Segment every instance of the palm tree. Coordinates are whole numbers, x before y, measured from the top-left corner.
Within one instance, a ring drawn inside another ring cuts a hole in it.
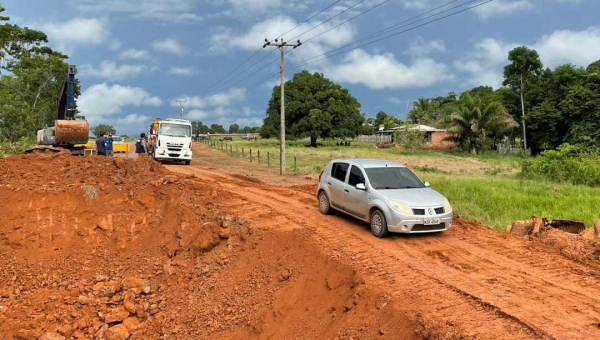
[[[407,117],[407,121],[414,124],[422,124],[429,125],[435,123],[437,119],[439,108],[436,102],[429,99],[424,98],[420,98],[413,103],[413,107],[409,113]]]
[[[501,103],[481,97],[473,97],[466,93],[460,96],[460,98],[456,105],[451,106],[449,109],[450,114],[444,117],[444,124],[451,135],[447,139],[455,142],[464,149],[468,150],[475,154],[490,146],[490,136],[495,137],[505,131],[518,125],[515,121],[508,113]]]

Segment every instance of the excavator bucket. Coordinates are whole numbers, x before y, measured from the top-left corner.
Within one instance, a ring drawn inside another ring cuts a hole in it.
[[[55,138],[54,145],[68,145],[83,144],[87,143],[88,139],[89,131],[89,123],[84,120],[55,120]]]

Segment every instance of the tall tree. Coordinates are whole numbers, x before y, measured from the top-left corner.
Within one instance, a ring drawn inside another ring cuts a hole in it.
[[[379,111],[376,115],[375,119],[373,121],[374,126],[375,130],[379,130],[379,128],[384,127],[385,123],[385,120],[389,117],[387,113],[382,111]]]
[[[91,132],[97,137],[99,137],[103,134],[110,134],[114,135],[116,134],[116,130],[113,126],[106,124],[100,124],[91,128]]]
[[[229,126],[229,133],[239,133],[240,131],[240,129],[239,125],[234,123]]]
[[[525,121],[525,98],[524,100],[525,85],[531,77],[539,76],[542,71],[543,65],[536,50],[530,49],[525,46],[520,46],[510,51],[508,58],[511,64],[505,65],[504,74],[505,79],[503,83],[505,86],[509,86],[519,91],[521,99],[522,120],[524,148],[527,149],[527,141]]]
[[[464,149],[474,153],[478,153],[491,146],[490,137],[496,136],[500,133],[516,125],[514,120],[500,103],[485,97],[474,97],[467,93],[463,93],[460,97],[459,101],[451,107],[452,113],[446,118],[445,123],[451,136],[449,139],[457,143]]]
[[[192,124],[192,134],[197,137],[201,134],[205,134],[209,133],[210,130],[208,126],[199,121],[194,121],[190,124]]]
[[[321,73],[311,73],[307,71],[303,71],[294,75],[294,77],[285,84],[286,122],[286,135],[291,139],[310,137],[312,147],[317,147],[317,138],[330,137],[349,138],[357,136],[365,119],[360,112],[360,104],[346,89],[326,78]],[[260,131],[261,137],[266,138],[273,136],[279,136],[280,120],[280,86],[275,86],[273,93],[269,102],[263,126]]]
[[[211,134],[223,134],[227,133],[227,132],[223,126],[218,124],[211,124],[210,131]]]

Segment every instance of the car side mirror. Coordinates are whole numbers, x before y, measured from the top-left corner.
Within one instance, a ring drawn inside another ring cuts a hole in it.
[[[366,189],[366,187],[364,183],[359,183],[356,185],[356,189],[358,190],[365,191]]]
[[[430,187],[430,183],[428,182],[424,182],[425,187]]]

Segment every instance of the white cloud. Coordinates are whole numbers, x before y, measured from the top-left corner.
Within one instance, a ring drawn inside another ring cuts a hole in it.
[[[245,99],[247,91],[243,88],[231,88],[230,90],[208,96],[185,96],[176,98],[171,101],[171,107],[179,107],[178,99],[186,101],[185,106],[186,108],[195,109],[204,109],[211,108],[228,106],[235,101],[241,101]]]
[[[392,53],[386,53],[378,55],[372,55],[362,50],[353,50],[345,59],[341,65],[334,65],[330,67],[329,72],[332,78],[338,81],[353,84],[362,84],[372,89],[416,88],[432,86],[438,83],[452,79],[451,75],[444,64],[438,63],[433,60],[428,58],[416,59],[409,65],[397,61]]]
[[[150,54],[146,50],[128,49],[129,50],[122,51],[120,54],[120,59],[125,60],[145,60],[150,58]]]
[[[172,67],[169,71],[168,73],[174,75],[180,75],[187,76],[192,75],[195,73],[195,69],[192,67]]]
[[[249,29],[242,32],[236,32],[226,29],[219,33],[212,36],[210,40],[210,46],[209,50],[220,52],[226,51],[233,48],[237,48],[251,51],[256,50],[262,46],[265,38],[273,40],[298,25],[293,19],[287,16],[277,16],[265,20],[254,25]],[[335,48],[348,44],[353,40],[355,34],[355,30],[350,24],[345,24],[330,31],[308,42],[292,52],[288,51],[289,57],[292,60],[301,61]],[[305,41],[335,26],[340,22],[332,21],[322,25],[306,34],[300,37],[300,41]],[[307,31],[322,21],[306,23],[301,25],[293,31],[284,36],[284,39],[292,39],[300,33]],[[269,52],[275,47],[267,47],[265,52]]]
[[[581,31],[564,30],[554,31],[552,34],[544,36],[533,46],[539,53],[544,64],[548,66],[556,66],[566,63],[572,63],[581,66],[586,66],[600,58],[600,27],[591,27]]]
[[[87,117],[100,117],[111,116],[120,113],[123,107],[160,106],[161,102],[160,98],[151,95],[142,88],[118,85],[109,85],[105,83],[92,85],[85,90],[78,99],[78,107],[82,114]]]
[[[503,78],[503,67],[508,64],[508,52],[516,47],[524,45],[537,50],[545,67],[555,67],[565,63],[570,63],[580,66],[586,66],[599,58],[600,54],[600,27],[591,27],[582,31],[562,30],[543,36],[532,43],[505,42],[494,38],[483,39],[476,44],[473,50],[468,52],[454,64],[457,69],[469,75],[468,85],[486,85],[497,87],[501,85]]]
[[[48,36],[51,44],[57,44],[56,48],[63,51],[70,52],[78,45],[101,45],[108,41],[110,37],[110,24],[107,19],[90,18],[92,19],[79,18],[75,18],[65,22],[60,22],[46,23],[39,25],[40,29],[45,32]]]
[[[169,54],[178,55],[183,55],[186,51],[184,47],[176,40],[171,38],[166,39],[154,41],[152,44],[152,48],[157,51]]]
[[[100,1],[96,0],[71,0],[72,5],[82,11],[106,13],[106,12],[125,13],[137,18],[155,19],[172,22],[178,22],[197,21],[202,20],[202,17],[194,13],[195,6],[198,2],[195,0],[105,0]]]
[[[118,66],[114,61],[108,61],[104,60],[97,69],[88,64],[84,65],[80,68],[80,74],[83,76],[93,77],[110,80],[121,80],[129,78],[135,77],[146,71],[147,67],[144,65],[128,65],[126,64]]]
[[[439,40],[425,41],[423,38],[419,37],[410,45],[409,49],[406,53],[414,57],[425,57],[437,52],[438,53],[443,53],[448,52],[443,41]]]
[[[482,18],[487,18],[495,16],[500,16],[507,15],[528,10],[534,7],[534,4],[529,0],[496,0],[496,1],[484,4],[484,5],[474,8],[474,11]]]

